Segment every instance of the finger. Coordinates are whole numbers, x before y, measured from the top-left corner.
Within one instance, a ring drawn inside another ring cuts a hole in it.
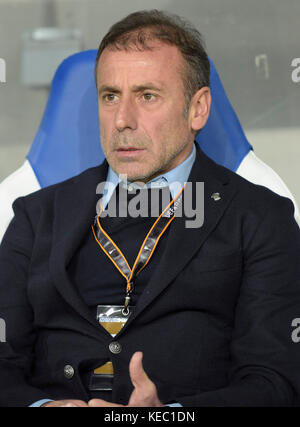
[[[71,403],[65,403],[67,404],[62,404],[61,407],[79,407],[81,406]]]
[[[83,401],[77,400],[63,400],[61,401],[51,401],[46,403],[41,406],[43,407],[88,407],[87,403]]]
[[[69,402],[71,405],[75,405],[75,407],[88,407],[87,403],[83,401],[79,400],[71,400],[73,401]]]
[[[133,385],[136,388],[144,387],[152,383],[151,381],[144,370],[142,362],[143,357],[143,353],[141,352],[135,352],[130,361],[129,368],[130,377]]]
[[[124,405],[117,404],[100,399],[92,399],[88,402],[88,406],[91,407],[124,407]]]

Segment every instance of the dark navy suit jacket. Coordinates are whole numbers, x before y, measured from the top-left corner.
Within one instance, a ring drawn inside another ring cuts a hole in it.
[[[97,184],[106,180],[107,162],[74,178],[17,200],[14,205],[15,215],[0,246],[0,317],[6,321],[7,343],[0,343],[0,404],[4,406],[25,406],[44,398],[89,400],[89,395],[82,381],[82,374],[112,359],[115,371],[113,401],[126,404],[132,391],[128,370],[129,361],[134,351],[143,350],[145,370],[157,386],[162,402],[176,401],[188,406],[269,406],[292,405],[300,387],[300,345],[292,341],[292,320],[300,317],[300,231],[294,220],[292,202],[273,193],[265,188],[253,185],[230,171],[217,165],[199,150],[189,180],[193,182],[204,182],[205,196],[205,216],[203,226],[197,229],[185,227],[186,218],[176,218],[171,225],[167,243],[159,265],[138,301],[135,313],[114,339],[96,322],[72,283],[66,268],[95,217]],[[115,339],[122,345],[122,353],[113,355],[108,346]],[[75,373],[71,379],[64,375],[65,365],[71,365]],[[210,196],[217,192],[221,195],[218,201]]]

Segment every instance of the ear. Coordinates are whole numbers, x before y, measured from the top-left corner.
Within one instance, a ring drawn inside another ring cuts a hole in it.
[[[190,106],[190,113],[189,111],[190,123],[191,129],[196,132],[203,128],[206,123],[209,116],[210,109],[211,105],[211,95],[209,87],[205,86],[198,90],[194,95],[191,101]]]

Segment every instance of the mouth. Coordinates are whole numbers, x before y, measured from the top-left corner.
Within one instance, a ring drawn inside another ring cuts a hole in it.
[[[125,151],[139,151],[143,149],[132,147],[126,147],[124,148],[118,148],[116,151],[120,152]]]
[[[131,157],[139,155],[140,153],[144,151],[144,149],[137,148],[133,147],[128,147],[124,148],[118,148],[116,151],[117,154],[122,157]]]

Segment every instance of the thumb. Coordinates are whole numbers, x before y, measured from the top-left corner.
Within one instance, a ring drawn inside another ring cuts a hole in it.
[[[143,387],[144,386],[151,381],[144,370],[142,362],[143,357],[143,353],[141,352],[135,352],[130,361],[129,368],[129,372],[132,383],[133,384],[135,388]]]

